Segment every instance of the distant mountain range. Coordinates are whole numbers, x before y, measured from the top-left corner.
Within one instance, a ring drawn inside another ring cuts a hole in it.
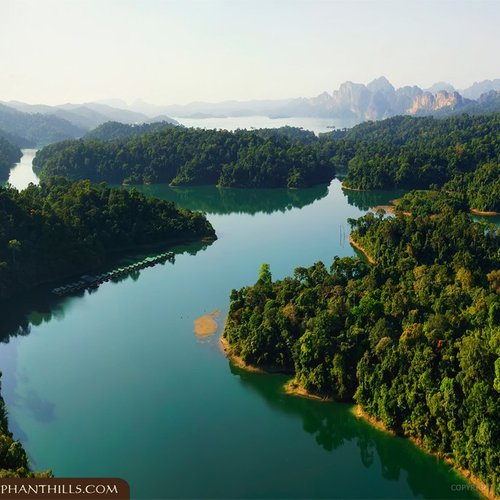
[[[405,86],[397,89],[383,76],[365,85],[348,81],[331,93],[325,92],[315,97],[272,100],[226,101],[217,103],[195,102],[185,105],[154,106],[143,101],[135,101],[130,107],[123,102],[112,102],[130,110],[147,114],[162,113],[179,118],[233,117],[242,116],[262,115],[274,118],[299,117],[317,117],[365,120],[377,120],[400,114],[421,115],[453,113],[458,112],[477,112],[500,111],[498,104],[498,94],[500,90],[500,79],[477,82],[470,87],[458,92],[450,83],[439,82],[426,89],[415,86]]]
[[[142,113],[129,110],[116,108],[102,103],[66,104],[55,106],[28,104],[16,101],[0,102],[0,136],[21,147],[33,147],[51,143],[66,139],[80,138],[89,131],[107,122],[113,121],[128,124],[162,122],[178,124],[177,121],[167,116],[150,117]]]
[[[56,106],[26,104],[18,101],[0,102],[0,136],[21,147],[33,147],[66,139],[83,137],[87,132],[109,121],[127,124],[137,124],[163,122],[178,124],[171,116],[182,118],[238,117],[259,115],[274,118],[301,117],[345,118],[353,125],[361,121],[382,119],[396,115],[428,115],[445,116],[456,113],[468,112],[473,114],[500,111],[500,79],[488,80],[475,83],[468,88],[458,91],[448,82],[439,82],[426,89],[415,86],[405,86],[397,89],[383,76],[365,85],[348,81],[331,93],[325,92],[313,98],[296,98],[272,100],[226,101],[216,103],[196,102],[185,105],[154,105],[138,99],[129,105],[123,101],[116,99],[78,104],[69,103]]]

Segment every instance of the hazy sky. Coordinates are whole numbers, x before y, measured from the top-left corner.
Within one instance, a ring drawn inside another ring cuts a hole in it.
[[[139,98],[158,104],[186,103],[194,100],[217,101],[227,99],[279,98],[316,95],[325,90],[330,92],[345,80],[365,83],[383,74],[396,86],[415,84],[425,87],[443,79],[462,89],[477,80],[500,78],[500,0],[399,0],[395,1],[243,0],[0,0],[0,100],[15,99],[33,103],[79,102],[115,97],[130,101]]]

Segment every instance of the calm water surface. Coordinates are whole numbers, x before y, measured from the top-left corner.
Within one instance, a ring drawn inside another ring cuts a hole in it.
[[[286,126],[298,127],[313,131],[317,134],[319,133],[331,131],[333,127],[338,128],[349,128],[361,122],[359,119],[320,118],[310,117],[298,117],[276,118],[270,118],[266,116],[245,116],[241,117],[198,118],[186,118],[180,117],[174,118],[180,123],[185,126],[190,127],[213,129],[224,129],[228,130],[262,128],[276,128]]]
[[[21,190],[27,187],[31,183],[38,184],[38,178],[32,169],[32,162],[37,150],[35,149],[23,149],[22,151],[23,155],[19,163],[18,163],[11,169],[8,181],[10,184]]]
[[[295,267],[310,265],[321,259],[329,265],[334,255],[347,256],[355,253],[346,240],[348,218],[361,216],[368,206],[396,197],[394,193],[343,193],[336,179],[331,185],[304,190],[219,190],[213,187],[170,189],[164,186],[144,186],[143,192],[176,201],[182,206],[206,211],[220,238],[209,246],[197,244],[176,247],[176,263],[154,266],[116,283],[105,283],[97,291],[60,299],[42,291],[3,306],[1,334],[11,337],[0,345],[0,366],[3,373],[2,392],[7,403],[11,428],[27,449],[35,469],[52,468],[56,476],[119,476],[130,482],[133,498],[471,498],[471,491],[455,492],[465,484],[449,467],[415,448],[410,442],[384,434],[352,416],[350,405],[316,402],[283,394],[284,376],[247,373],[232,366],[219,350],[217,336],[198,341],[193,332],[193,319],[219,308],[225,313],[231,289],[254,283],[261,263],[269,262],[275,280],[293,272]]]

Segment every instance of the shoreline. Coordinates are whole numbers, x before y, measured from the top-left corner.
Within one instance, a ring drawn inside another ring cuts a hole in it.
[[[366,250],[358,243],[353,239],[351,235],[349,235],[349,239],[348,240],[350,244],[361,252],[366,258],[370,264],[376,264],[376,262],[374,258],[370,256]]]
[[[0,297],[0,304],[4,304],[8,301],[13,300],[23,294],[30,293],[38,289],[48,290],[51,286],[60,281],[76,278],[82,274],[89,273],[94,273],[101,269],[108,268],[130,254],[136,256],[142,252],[166,250],[172,251],[172,247],[192,243],[210,244],[217,240],[216,233],[212,236],[195,237],[187,239],[175,238],[156,243],[131,245],[121,248],[111,249],[107,251],[101,256],[101,260],[99,264],[89,267],[88,266],[70,270],[67,272],[57,273],[52,276],[46,278],[42,278],[32,283],[25,286],[20,290],[6,297]]]
[[[377,206],[373,206],[370,210],[374,212],[383,211],[383,212],[389,214],[394,215],[396,214],[395,209],[396,207],[393,205],[375,205]]]
[[[276,374],[293,375],[292,373],[282,370],[274,368],[270,366],[266,367],[259,367],[248,363],[243,360],[239,355],[235,354],[228,341],[222,334],[219,338],[219,346],[222,352],[233,364],[242,369],[250,372],[264,374]]]
[[[222,335],[219,338],[219,345],[224,355],[234,364],[238,367],[253,373],[266,373],[264,370],[255,366],[247,364],[242,358],[234,353],[227,339]]]
[[[443,457],[438,453],[433,452],[429,450],[422,444],[421,440],[401,434],[399,434],[392,430],[388,429],[382,421],[370,415],[357,403],[352,409],[352,413],[356,418],[365,420],[365,421],[379,430],[395,437],[397,436],[410,441],[421,450],[426,453],[443,461],[449,465],[464,479],[475,487],[477,493],[489,500],[495,500],[498,498],[491,491],[487,484],[483,482],[480,478],[474,475],[471,471],[460,466],[452,459]]]
[[[457,465],[453,459],[449,458],[444,458],[437,453],[432,452],[425,448],[419,440],[408,436],[397,434],[395,431],[387,429],[383,422],[367,413],[360,405],[355,404],[351,411],[355,418],[362,419],[378,430],[394,437],[399,437],[411,441],[418,449],[443,461],[452,467],[454,471],[474,487],[476,492],[488,500],[499,500],[491,491],[487,484],[469,470]],[[219,339],[219,345],[222,351],[230,361],[240,368],[251,372],[265,374],[284,373],[276,370],[271,371],[247,364],[237,355],[233,353],[230,345],[226,338],[221,335]],[[284,393],[291,396],[300,397],[322,402],[336,402],[332,397],[322,397],[311,393],[297,383],[294,377],[283,386]]]
[[[325,396],[323,397],[309,392],[303,387],[293,378],[293,379],[286,383],[283,387],[285,394],[292,396],[300,397],[313,400],[325,402],[336,402],[333,398]]]
[[[341,189],[346,190],[362,192],[366,192],[370,191],[370,190],[354,188],[346,186],[342,181],[341,183]]]
[[[388,429],[382,421],[368,414],[359,404],[355,404],[351,411],[351,412],[356,418],[365,420],[367,422],[371,425],[379,430],[392,436],[397,436],[396,432]],[[399,437],[404,437],[403,435]]]

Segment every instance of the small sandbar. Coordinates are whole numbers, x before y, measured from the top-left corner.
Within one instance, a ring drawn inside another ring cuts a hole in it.
[[[220,313],[220,309],[218,309],[213,311],[194,320],[194,331],[195,335],[199,338],[204,338],[208,337],[212,335],[216,332],[218,328],[218,324],[217,320]]]

